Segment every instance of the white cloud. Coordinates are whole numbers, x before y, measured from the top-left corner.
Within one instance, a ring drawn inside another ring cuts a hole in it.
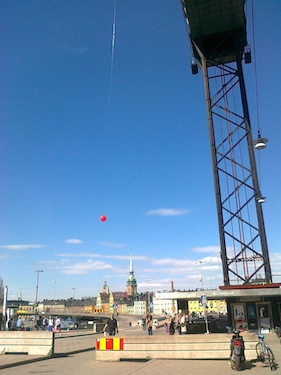
[[[122,260],[129,260],[130,258],[129,256],[125,255],[126,256],[118,255],[107,255],[105,256],[100,256],[103,258],[115,259]],[[149,258],[145,256],[135,256],[134,255],[133,260],[149,260]]]
[[[151,210],[146,213],[146,215],[151,216],[181,216],[185,215],[189,213],[189,210],[183,209],[164,208],[161,208],[157,209]]]
[[[194,252],[201,253],[219,253],[220,251],[220,247],[218,246],[208,246],[204,247],[196,247],[192,248],[193,253]]]
[[[194,265],[194,261],[190,260],[185,260],[170,258],[163,258],[161,259],[153,259],[151,263],[154,265],[166,265],[170,267],[183,267],[192,266]]]
[[[143,282],[138,284],[138,287],[141,288],[145,288],[149,290],[155,290],[155,288],[163,287],[165,284],[160,282],[156,282],[154,281],[150,283],[148,282]]]
[[[195,263],[201,266],[202,266],[203,270],[205,268],[207,264],[221,264],[221,262],[222,262],[220,257],[210,256],[208,257],[202,258],[202,259],[196,262]]]
[[[18,251],[22,251],[32,249],[38,249],[46,247],[45,245],[37,244],[18,244],[16,245],[4,245],[0,246],[0,248],[1,248],[9,250]]]
[[[83,241],[79,239],[66,239],[64,242],[68,244],[79,244],[83,243]]]
[[[116,259],[118,260],[128,260],[130,259],[129,255],[104,255],[93,253],[82,252],[80,253],[59,253],[54,256],[61,257],[77,257],[96,258]],[[145,256],[135,256],[134,255],[133,260],[148,260],[149,258]]]
[[[55,254],[55,256],[60,257],[82,257],[93,258],[97,258],[101,257],[101,255],[93,253],[82,252],[80,253],[61,253]]]
[[[281,280],[281,253],[270,253],[270,261],[272,273],[273,278],[273,282],[280,282]]]
[[[67,274],[85,274],[90,273],[94,271],[101,270],[106,270],[114,268],[110,265],[103,262],[98,261],[94,261],[90,259],[86,261],[87,262],[73,264],[71,265],[66,263],[61,266],[57,267],[56,268],[60,269],[62,273]]]

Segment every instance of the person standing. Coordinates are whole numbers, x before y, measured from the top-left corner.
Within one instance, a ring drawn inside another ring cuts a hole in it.
[[[22,321],[21,316],[18,316],[17,322],[16,323],[16,327],[19,332],[22,328],[22,323],[23,325]]]
[[[48,319],[45,317],[44,317],[42,322],[42,326],[44,331],[47,329],[48,325]]]
[[[109,331],[108,332],[109,336],[114,336],[117,332],[118,334],[118,328],[117,321],[114,317],[114,314],[111,314],[109,320],[108,318],[107,322],[104,327],[103,332]]]
[[[168,327],[168,331],[169,335],[174,335],[175,333],[175,323],[173,317],[171,316],[169,320]]]
[[[59,334],[62,335],[61,328],[61,321],[59,316],[57,316],[55,322],[55,327],[54,331],[57,332],[61,333]]]
[[[142,331],[145,332],[146,330],[146,316],[144,313],[142,320]]]
[[[152,329],[153,327],[153,320],[152,315],[149,311],[148,315],[147,313],[146,324],[148,332],[148,335],[153,335]]]
[[[180,334],[186,334],[187,332],[186,318],[185,317],[182,313],[180,316]]]
[[[12,318],[10,317],[7,324],[8,326],[8,330],[11,330],[12,326]]]
[[[48,331],[51,331],[49,332],[53,331],[54,325],[54,320],[51,315],[50,317],[49,315],[48,326]]]

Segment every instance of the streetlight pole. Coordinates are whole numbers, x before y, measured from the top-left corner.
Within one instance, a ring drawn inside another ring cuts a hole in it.
[[[55,302],[56,294],[56,283],[59,281],[53,281],[54,285],[54,300]]]
[[[200,279],[202,291],[204,290],[203,280],[202,269],[202,264],[204,264],[207,262],[200,260],[197,262],[195,263],[198,263],[200,266]]]
[[[35,270],[37,271],[33,271],[37,273],[37,278],[36,289],[35,304],[36,306],[38,301],[38,297],[39,281],[39,275],[42,271],[43,273],[43,270]]]
[[[8,328],[8,324],[7,319],[8,321],[6,314],[7,316],[7,302],[8,290],[8,286],[5,286],[4,291],[3,308],[3,329],[5,330]]]

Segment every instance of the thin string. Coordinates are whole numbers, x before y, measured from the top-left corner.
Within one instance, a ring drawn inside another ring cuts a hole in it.
[[[110,108],[111,104],[112,90],[113,72],[114,62],[115,42],[116,26],[116,0],[114,0],[114,9],[113,20],[112,35],[111,54],[111,60],[110,77],[109,90],[108,109],[108,122],[109,120]]]
[[[256,106],[256,116],[257,120],[258,136],[260,136],[261,132],[259,116],[259,106],[258,85],[257,69],[256,58],[256,50],[255,35],[254,14],[254,1],[252,0],[251,9],[252,29],[253,49],[254,65],[255,85]],[[261,187],[261,162],[260,151],[258,154],[258,170],[260,185],[260,189]]]
[[[252,0],[251,14],[252,22],[252,29],[253,47],[254,66],[255,83],[255,87],[256,105],[256,112],[258,131],[259,132],[261,131],[260,127],[259,114],[259,106],[258,87],[257,66],[256,63],[256,55],[255,36],[254,15],[254,1]]]
[[[116,0],[114,0],[113,11],[112,35],[111,44],[111,62],[110,67],[109,86],[108,99],[107,108],[106,119],[104,127],[104,144],[105,150],[108,146],[108,137],[109,127],[111,119],[111,112],[112,90],[113,77],[114,61],[115,46],[116,26]],[[108,189],[107,185],[103,181],[100,196],[100,201],[104,216],[106,216],[106,207],[105,200],[107,196]],[[104,167],[108,160],[107,152],[102,153],[102,164]]]

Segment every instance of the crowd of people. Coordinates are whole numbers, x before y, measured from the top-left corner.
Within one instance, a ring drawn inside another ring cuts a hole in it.
[[[181,313],[177,314],[175,314],[167,316],[167,322],[165,323],[166,331],[169,335],[173,335],[177,332],[182,335],[187,334],[188,328],[188,321],[189,323],[188,315],[185,315]]]
[[[59,315],[52,319],[52,316],[47,317],[43,316],[39,316],[39,319],[37,319],[34,328],[40,330],[45,330],[57,332],[61,335],[62,334],[61,327],[61,321]],[[19,315],[16,321],[15,326],[13,326],[13,320],[11,317],[8,321],[8,329],[11,330],[15,330],[19,331],[28,329],[32,328],[29,323],[29,328],[26,323],[26,321],[21,317],[23,316]]]
[[[168,335],[173,335],[177,332],[182,335],[187,333],[189,320],[188,316],[181,313],[178,314],[168,315],[165,324],[165,328]],[[51,316],[47,317],[42,315],[39,318],[35,327],[38,329],[52,331],[57,333],[62,334],[61,327],[61,321],[59,315],[54,318]],[[118,332],[118,323],[112,312],[103,329],[104,335],[115,336]],[[143,332],[147,332],[149,336],[153,334],[153,327],[154,323],[153,318],[151,312],[147,312],[149,313],[143,315],[141,322]],[[24,323],[22,317],[18,316],[16,323],[16,330],[24,330]]]
[[[113,336],[118,333],[118,325],[117,321],[114,316],[114,314],[110,314],[110,318],[107,321],[103,329],[103,332],[105,336],[110,335],[108,336]],[[143,333],[147,331],[148,335],[153,335],[153,319],[152,315],[149,311],[147,314],[143,316],[142,321],[142,325]]]
[[[165,323],[165,327],[166,331],[169,335],[173,335],[177,332],[182,335],[187,334],[188,328],[189,319],[187,314],[179,313],[180,314],[175,314],[167,316],[167,320]],[[114,314],[111,314],[105,325],[103,329],[104,335],[113,336],[118,333],[118,325],[117,321],[114,317]],[[153,318],[151,312],[147,312],[149,313],[143,315],[141,322],[142,330],[145,334],[147,332],[149,336],[153,334],[153,327],[154,323]]]

